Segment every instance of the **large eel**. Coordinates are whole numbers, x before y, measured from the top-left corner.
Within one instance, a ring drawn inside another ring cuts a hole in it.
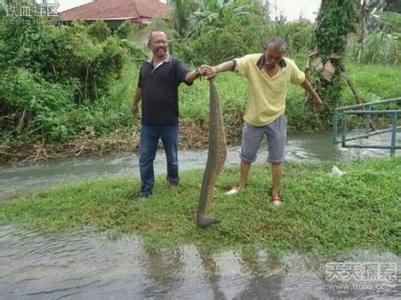
[[[197,213],[197,226],[203,228],[219,222],[219,220],[212,218],[208,218],[207,215],[209,213],[213,198],[214,189],[217,178],[224,165],[227,153],[226,136],[225,137],[224,124],[217,89],[212,78],[209,80],[210,86],[210,101],[208,143],[208,154],[206,166],[204,171],[198,208]]]

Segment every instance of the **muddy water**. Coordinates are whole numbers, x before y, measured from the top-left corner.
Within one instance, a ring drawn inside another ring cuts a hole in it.
[[[264,250],[255,251],[253,260],[243,258],[237,251],[228,249],[214,252],[202,252],[191,244],[172,249],[151,250],[144,247],[140,238],[133,236],[126,236],[117,240],[108,239],[107,234],[98,234],[88,230],[64,234],[59,236],[41,234],[7,225],[0,227],[0,299],[192,299],[337,299],[347,297],[362,299],[401,299],[401,290],[396,281],[363,281],[359,278],[349,279],[339,282],[332,282],[327,264],[338,260],[349,266],[359,267],[369,262],[378,264],[377,269],[387,266],[401,270],[401,259],[390,253],[376,253],[365,251],[335,257],[331,260],[319,262],[307,256],[294,253],[284,254],[280,257],[273,258]],[[343,275],[346,269],[342,269]]]
[[[71,158],[63,160],[56,160],[32,164],[5,166],[0,167],[0,200],[24,193],[38,190],[49,187],[92,179],[107,177],[139,176],[138,154],[128,153],[114,155]],[[286,161],[306,161],[310,162],[333,161],[345,161],[375,157],[389,157],[389,150],[371,149],[345,149],[331,143],[330,134],[303,134],[289,137],[286,149]],[[199,151],[179,151],[180,170],[204,169],[207,156],[207,150]],[[161,150],[157,155],[155,161],[155,174],[166,173],[165,155]],[[228,148],[227,165],[239,163],[239,146]],[[267,145],[264,140],[258,155],[257,163],[262,163],[266,161],[267,153]],[[371,143],[388,143],[389,136],[383,135],[370,138]],[[396,155],[400,154],[399,150]]]
[[[325,261],[294,253],[283,254],[279,257],[272,257],[263,248],[256,251],[252,260],[242,257],[238,251],[228,249],[212,252],[202,252],[193,245],[186,245],[173,249],[150,250],[144,247],[140,238],[135,236],[126,236],[114,241],[105,234],[97,234],[89,229],[60,235],[46,235],[9,225],[1,225],[0,230],[0,299],[401,299],[400,276],[401,258],[391,253],[378,253],[363,251],[337,256]],[[138,175],[138,157],[133,153],[110,156],[80,158],[24,165],[4,166],[0,169],[0,199],[49,187],[96,178]],[[318,135],[300,135],[289,138],[287,149],[287,160],[316,162],[327,161],[337,162],[370,157],[387,156],[389,151],[345,149],[332,145],[328,134]],[[207,157],[207,151],[180,151],[180,168],[184,170],[203,168]],[[230,147],[228,155],[227,164],[239,164],[238,147]],[[163,153],[158,153],[155,163],[156,173],[165,173],[165,159]],[[257,163],[263,163],[266,159],[266,144],[260,151]]]

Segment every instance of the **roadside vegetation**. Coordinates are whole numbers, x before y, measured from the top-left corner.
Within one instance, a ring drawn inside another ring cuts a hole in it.
[[[149,54],[137,40],[137,36],[155,29],[165,30],[171,39],[171,54],[182,59],[192,68],[202,63],[213,64],[249,53],[260,52],[266,40],[273,36],[281,36],[288,41],[288,56],[294,59],[302,69],[307,67],[307,58],[315,29],[307,19],[288,23],[284,18],[270,20],[268,16],[269,7],[260,5],[258,1],[245,0],[224,2],[220,1],[191,1],[173,1],[173,14],[169,23],[157,19],[143,30],[126,23],[112,30],[103,21],[90,24],[78,23],[60,25],[44,22],[43,17],[8,16],[0,9],[0,138],[0,161],[32,159],[33,160],[95,152],[101,153],[124,150],[135,150],[138,142],[139,121],[132,118],[129,109],[136,84],[139,65]],[[368,33],[365,44],[361,44],[358,29],[352,34],[346,49],[344,63],[350,76],[361,94],[366,101],[389,98],[400,96],[397,79],[401,77],[400,60],[399,13],[383,13]],[[207,139],[197,138],[206,135],[208,112],[208,89],[207,80],[195,82],[193,87],[181,87],[181,148],[204,148]],[[224,115],[229,143],[238,144],[246,97],[245,80],[234,74],[222,74],[217,80],[220,96],[224,106]],[[322,131],[330,128],[331,97],[322,100],[326,103],[324,114],[312,111],[304,96],[302,89],[292,87],[289,92],[287,106],[289,129],[293,131]],[[341,82],[341,89],[335,89],[339,96],[338,105],[355,103],[354,98],[345,82]]]

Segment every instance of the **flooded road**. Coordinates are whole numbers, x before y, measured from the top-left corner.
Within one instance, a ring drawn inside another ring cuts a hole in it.
[[[4,166],[0,167],[0,200],[16,196],[25,193],[65,184],[108,177],[116,177],[139,176],[138,155],[133,153],[120,153],[115,155],[99,156],[91,156],[48,161],[31,164]],[[389,157],[389,150],[375,149],[345,149],[332,144],[330,134],[325,133],[321,134],[306,134],[289,136],[286,151],[286,161],[298,161],[315,162],[330,161],[334,162],[377,157]],[[186,170],[201,169],[205,167],[207,156],[207,149],[197,151],[179,151],[179,162],[181,171]],[[166,173],[165,153],[161,149],[156,156],[154,164],[156,174]],[[226,166],[239,163],[239,155],[240,146],[228,148]],[[267,155],[267,143],[263,141],[256,163],[262,163],[266,161]],[[383,135],[371,138],[371,142],[387,143],[388,136]],[[400,151],[396,151],[396,155],[400,155]]]
[[[400,275],[401,258],[391,253],[377,253],[369,251],[357,251],[350,254],[339,254],[326,261],[300,253],[283,253],[278,257],[273,257],[263,249],[255,250],[251,258],[245,258],[236,249],[223,249],[212,252],[205,252],[192,245],[186,245],[171,249],[147,249],[139,236],[126,236],[113,241],[107,233],[95,233],[90,229],[57,235],[40,233],[23,229],[10,224],[0,226],[0,299],[205,299],[401,299]],[[0,167],[0,200],[25,193],[71,183],[108,177],[138,176],[138,155],[131,153],[97,157],[83,157],[29,164]],[[388,151],[363,149],[343,149],[331,143],[330,134],[289,136],[286,152],[286,161],[333,162],[346,161],[376,157],[388,157]],[[180,151],[180,170],[200,169],[204,167],[208,151]],[[230,147],[226,165],[239,164],[239,147]],[[164,152],[159,152],[155,161],[156,174],[160,174],[166,171]],[[266,142],[258,155],[257,163],[266,162]]]
[[[242,257],[240,253],[230,249],[204,253],[191,244],[172,249],[146,249],[139,238],[134,236],[126,236],[117,240],[108,239],[107,234],[98,234],[88,230],[58,235],[45,235],[20,229],[10,225],[0,226],[0,299],[203,299],[338,299],[342,298],[375,299],[401,299],[401,290],[398,281],[367,281],[357,277],[338,282],[330,280],[334,273],[327,266],[337,260],[344,262],[355,269],[369,263],[376,263],[370,271],[383,271],[383,266],[401,269],[401,259],[390,253],[377,253],[366,251],[356,252],[349,255],[339,255],[332,260],[319,262],[307,256],[295,253],[289,253],[273,258],[264,250],[255,250],[251,259]],[[347,269],[341,269],[338,262],[338,272],[345,276]],[[393,275],[387,270],[387,276]]]

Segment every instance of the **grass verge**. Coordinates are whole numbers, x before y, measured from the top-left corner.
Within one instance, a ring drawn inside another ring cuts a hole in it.
[[[64,187],[0,203],[0,224],[14,223],[44,231],[62,232],[86,226],[90,226],[100,231],[108,230],[117,234],[126,233],[136,233],[143,237],[147,245],[158,247],[175,245],[183,243],[192,243],[199,247],[211,248],[240,245],[252,247],[264,247],[272,251],[297,251],[315,253],[321,255],[357,249],[389,250],[399,255],[401,251],[401,192],[399,188],[401,169],[401,158],[361,161],[339,166],[347,172],[343,177],[337,178],[330,175],[331,165],[323,164],[315,165],[295,163],[285,164],[282,191],[285,203],[280,207],[275,207],[268,203],[267,189],[270,184],[270,171],[268,165],[256,166],[251,169],[249,188],[235,197],[224,196],[225,189],[238,180],[238,168],[227,168],[219,178],[211,213],[222,220],[221,224],[202,230],[196,228],[194,221],[198,201],[202,171],[183,172],[180,186],[176,189],[169,189],[162,178],[158,177],[152,197],[144,201],[138,200],[135,192],[139,187],[139,179],[110,179]]]

